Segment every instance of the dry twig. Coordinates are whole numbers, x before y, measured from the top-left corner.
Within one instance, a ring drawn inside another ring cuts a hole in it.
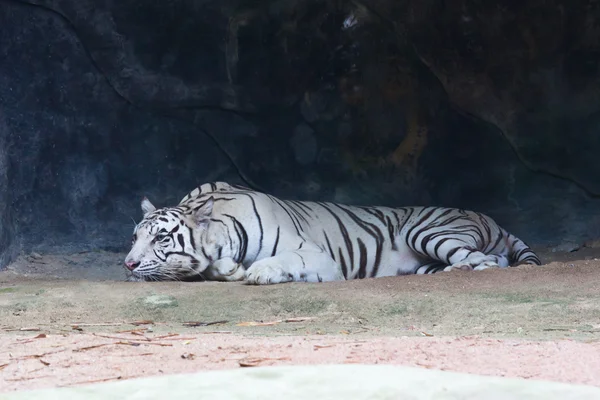
[[[66,351],[68,349],[61,349],[59,350],[47,352],[41,354],[37,354],[27,355],[15,358],[17,360],[22,360],[34,358],[34,359],[38,358],[38,359],[45,356],[62,352]]]
[[[54,376],[52,375],[44,375],[42,376],[28,376],[17,378],[6,378],[3,380],[7,381],[14,382],[30,380],[36,379],[49,378],[54,378]]]
[[[178,333],[170,333],[166,335],[157,336],[152,339],[161,339],[168,338],[176,336],[180,336],[179,335]]]
[[[262,363],[266,361],[272,361],[289,360],[291,359],[287,357],[275,358],[262,358],[252,357],[248,357],[238,361],[240,367],[253,367],[258,366]]]
[[[172,347],[173,345],[169,343],[165,343],[147,342],[134,341],[130,340],[125,340],[127,341],[122,341],[116,342],[113,344],[126,345],[134,346],[145,345],[153,345],[165,347]]]
[[[80,352],[89,350],[93,349],[110,345],[113,345],[113,343],[102,343],[104,344],[93,345],[75,349],[71,350],[74,352]]]
[[[138,321],[133,321],[128,323],[135,326],[143,325],[147,325],[154,324],[154,321],[150,320],[142,320]]]
[[[38,331],[42,330],[38,327],[23,327],[21,328],[17,328],[5,329],[5,331]]]
[[[285,319],[266,322],[260,321],[254,321],[242,322],[235,325],[238,326],[245,326],[243,327],[252,326],[267,326],[276,325],[281,323],[285,323],[302,322],[311,320],[316,318],[314,317],[296,317],[290,318]]]
[[[82,327],[92,327],[111,326],[120,326],[125,324],[123,323],[72,323],[69,325],[73,328]]]
[[[143,331],[147,331],[149,329],[147,328],[141,327],[143,328],[136,328],[128,330],[117,331],[114,333],[142,333],[143,335]]]
[[[185,322],[181,325],[185,326],[192,327],[206,326],[229,323],[227,322],[230,322],[226,320],[223,320],[219,321],[206,322],[200,321],[193,321]]]
[[[91,380],[81,381],[70,383],[63,385],[57,385],[60,387],[75,386],[73,385],[87,384],[105,382],[114,380],[118,380],[122,379],[122,376],[116,376],[118,377],[113,377],[101,379]]]
[[[93,336],[111,339],[119,340],[123,340],[128,341],[126,340],[131,340],[131,338],[120,337],[118,336],[106,335],[94,333],[92,333]],[[149,341],[153,340],[144,336],[144,340]],[[134,339],[137,340],[142,340],[140,339]]]
[[[111,326],[134,325],[134,326],[154,324],[154,321],[150,320],[139,320],[141,321],[119,322],[97,323],[71,323],[70,326],[74,329],[80,330],[83,327],[94,327]]]

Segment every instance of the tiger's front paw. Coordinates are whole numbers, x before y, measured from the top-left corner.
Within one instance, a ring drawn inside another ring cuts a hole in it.
[[[284,270],[280,265],[273,263],[259,261],[255,263],[246,271],[245,278],[247,283],[257,285],[273,284],[289,282],[293,281],[293,276]]]
[[[236,263],[233,259],[229,258],[219,259],[212,263],[210,267],[206,269],[205,275],[215,280],[228,281],[240,281],[244,279],[245,275],[245,269],[241,263]]]

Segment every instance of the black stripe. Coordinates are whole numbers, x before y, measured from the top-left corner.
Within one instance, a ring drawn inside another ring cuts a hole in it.
[[[419,235],[415,234],[413,236],[412,233],[418,227],[432,215],[436,210],[436,208],[432,208],[429,212],[427,212],[425,216],[421,218],[415,223],[414,223],[412,227],[408,229],[405,239],[406,244],[413,250],[418,251],[416,248],[416,242]],[[421,215],[425,209],[425,208],[418,214]],[[411,239],[411,234],[413,238]],[[410,244],[409,242],[410,239]]]
[[[277,230],[277,234],[275,242],[272,250],[271,257],[275,256],[279,240],[280,234],[280,228],[278,225]]]
[[[308,221],[300,211],[304,211],[306,213],[303,208],[298,207],[295,202],[291,201],[286,201],[287,206],[293,211],[296,216],[307,224],[309,223]],[[297,207],[299,208],[297,210],[296,206]]]
[[[305,220],[303,221],[308,222],[300,212],[288,201],[284,201],[284,203],[288,208],[295,216],[298,222],[299,224],[300,222],[300,220]]]
[[[457,246],[449,251],[446,255],[446,260],[448,265],[449,264],[450,266],[450,259],[456,252],[462,248],[463,247]]]
[[[193,259],[194,260],[199,261],[192,255],[188,253],[181,251],[176,251],[172,252],[169,252],[165,253],[165,259],[169,257],[167,256],[176,255],[185,256]]]
[[[444,243],[449,240],[452,240],[451,236],[446,238],[443,238],[438,241],[434,247],[434,254],[436,259],[441,260],[441,258],[439,255],[439,249],[443,244]]]
[[[205,258],[207,259],[211,262],[212,262],[212,258],[206,253],[204,246],[203,247],[202,245],[201,250]]]
[[[400,225],[401,225],[400,217],[398,215],[397,210],[394,210],[391,212],[394,216],[396,220],[396,229],[400,230],[401,229]],[[405,219],[407,213],[403,208],[402,210],[406,212],[405,213],[404,212],[403,218]]]
[[[326,209],[334,218],[338,224],[338,226],[343,237],[351,262],[350,267],[352,272],[354,267],[353,260],[354,255],[353,254],[353,246],[350,237],[346,228],[344,224],[338,216],[338,215],[328,208],[328,206],[324,203],[319,203],[322,207]],[[341,256],[341,248],[340,251]],[[343,267],[345,268],[345,264]],[[342,261],[345,262],[345,260]]]
[[[513,256],[516,262],[517,261],[518,261],[522,255],[529,251],[528,250],[527,248],[522,248],[522,249],[516,252]]]
[[[242,263],[245,259],[247,250],[248,242],[248,238],[247,233],[242,224],[234,217],[228,214],[222,214],[229,218],[233,221],[235,230],[238,237],[239,245],[235,260],[238,263]]]
[[[362,240],[359,237],[357,240],[359,249],[360,257],[359,261],[360,263],[358,275],[358,278],[361,279],[365,278],[367,274],[366,272],[367,260],[367,252],[366,247]]]
[[[489,225],[484,217],[481,213],[475,213],[479,216],[481,224],[482,224],[487,234],[486,241],[488,243],[488,247],[490,243],[491,245],[492,239],[492,231]]]
[[[189,236],[190,238],[190,243],[193,250],[195,251],[197,250],[196,243],[193,233],[193,231],[191,228],[187,227]]]
[[[375,225],[362,220],[356,215],[352,212],[341,205],[332,203],[346,213],[352,220],[375,239],[376,243],[376,247],[375,260],[370,275],[371,277],[376,276],[379,266],[381,260],[382,252],[382,247],[384,240],[383,234],[379,228]]]
[[[385,224],[385,221],[383,213],[379,210],[376,209],[372,207],[358,207],[362,210],[372,215],[378,219],[383,224]]]
[[[303,257],[301,254],[296,253],[296,255],[298,255],[301,259],[303,266],[304,269],[306,269],[306,265]]]
[[[439,272],[443,270],[446,266],[441,264],[433,264],[429,266],[426,271],[427,274],[431,274]]]
[[[166,255],[165,257],[161,257],[159,254],[156,250],[157,249],[153,249],[153,251],[156,257],[163,262],[166,262]]]
[[[345,259],[342,253],[341,247],[338,247],[338,250],[340,258],[340,262],[342,267],[342,271],[345,278],[346,280],[348,277],[348,268],[347,268]]]
[[[299,201],[291,201],[298,206],[300,210],[301,210],[305,213],[308,218],[313,218],[314,216],[310,214],[314,212],[310,206],[305,202]]]
[[[452,210],[446,210],[440,214],[433,217],[433,220],[423,226],[415,232],[412,241],[412,248],[416,250],[416,243],[419,236],[428,230],[444,225],[448,225],[450,222],[447,220],[441,219],[443,218],[452,212]],[[427,245],[429,241],[435,233],[433,234],[427,235],[420,241],[419,245],[423,254],[427,254]],[[434,208],[431,212],[426,215],[424,219],[420,220],[416,225],[410,229],[413,230],[422,223],[435,212],[441,210],[438,208]]]
[[[262,249],[263,243],[264,230],[263,229],[262,220],[257,210],[255,201],[253,197],[249,195],[248,196],[252,204],[255,215],[258,221],[260,234],[259,243],[259,248],[257,253],[257,257],[258,257]]]
[[[388,215],[387,217],[386,215],[386,224],[388,228],[388,232],[390,241],[392,246],[392,250],[396,252],[397,248],[395,241],[395,236],[394,227],[391,220]]]
[[[328,249],[330,253],[331,258],[335,261],[337,262],[337,261],[333,252],[332,249],[330,242],[327,235],[325,231],[323,231],[323,234],[325,238]]]
[[[493,245],[489,250],[490,251],[491,251],[495,250],[498,245],[502,240],[504,237],[504,235],[502,231],[499,231],[498,235],[496,239],[496,240]],[[510,253],[510,251],[512,249],[508,249]]]
[[[298,235],[301,236],[300,230],[299,223],[290,213],[285,204],[281,204],[280,200],[275,197],[271,196],[269,196],[271,199],[273,201],[283,209],[288,215],[288,216],[292,222]]]

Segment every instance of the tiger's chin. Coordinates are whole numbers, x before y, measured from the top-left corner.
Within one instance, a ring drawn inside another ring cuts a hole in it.
[[[147,282],[170,281],[195,282],[203,282],[207,279],[200,273],[178,275],[150,274],[144,275],[136,274],[134,270],[133,272],[128,272],[125,281],[130,282]]]
[[[135,275],[131,273],[128,273],[127,272],[125,281],[128,282],[142,282],[147,281],[142,277],[140,277]]]

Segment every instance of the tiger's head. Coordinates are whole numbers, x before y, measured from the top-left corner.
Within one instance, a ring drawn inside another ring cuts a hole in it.
[[[130,274],[128,280],[137,281],[186,280],[203,279],[202,273],[213,261],[213,255],[218,252],[216,236],[219,232],[209,229],[209,222],[215,200],[211,197],[193,208],[183,205],[158,209],[146,198],[142,199],[141,206],[144,216],[142,220],[134,229],[132,240],[132,248],[124,260],[125,267]]]

